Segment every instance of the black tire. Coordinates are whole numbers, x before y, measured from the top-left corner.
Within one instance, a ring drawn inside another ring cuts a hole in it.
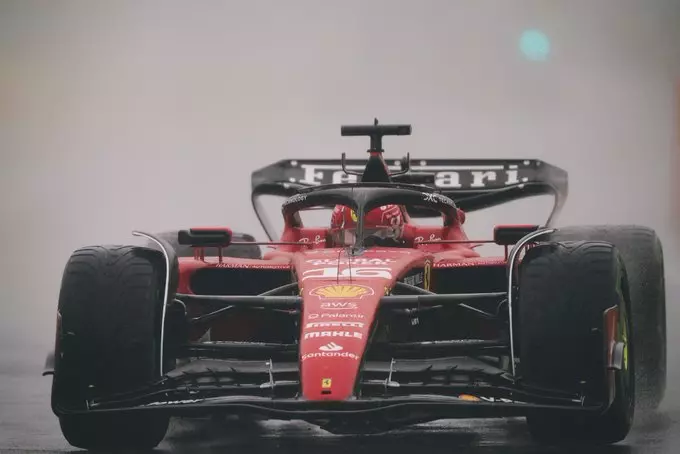
[[[614,388],[615,400],[604,413],[583,415],[568,411],[557,413],[528,414],[527,420],[531,434],[537,441],[553,443],[580,442],[609,444],[624,440],[631,428],[635,410],[635,362],[630,360],[634,354],[634,339],[625,266],[616,248],[607,242],[584,242],[545,243],[529,250],[520,267],[518,313],[519,374],[527,385],[547,389],[555,389],[585,394],[587,402],[606,402],[610,391],[605,378],[607,373],[604,328],[604,312],[611,307],[619,307],[619,324],[627,330],[619,333],[619,340],[627,339],[628,351],[623,369],[615,372]]]
[[[652,411],[658,408],[664,397],[667,384],[667,346],[664,259],[662,245],[655,231],[647,227],[632,225],[620,226],[586,226],[560,228],[550,239],[554,241],[583,240],[609,242],[616,246],[624,260],[628,275],[632,306],[633,332],[636,339],[636,385],[637,395],[636,409],[646,411]]]
[[[256,245],[235,244],[223,249],[223,256],[228,257],[262,259],[262,253],[260,247]],[[194,250],[191,246],[181,245],[178,242],[178,231],[167,231],[165,232],[156,233],[153,235],[164,240],[174,248],[175,252],[178,257],[194,257]],[[235,232],[232,235],[232,241],[255,242],[254,237],[248,234]],[[217,248],[211,247],[205,248],[205,256],[218,256]],[[155,249],[160,250],[155,242],[149,241],[145,246]]]
[[[69,410],[83,410],[87,398],[134,390],[158,379],[160,375],[158,338],[165,281],[165,264],[163,256],[157,251],[143,247],[125,246],[95,246],[78,249],[72,254],[64,270],[58,305],[59,326],[55,348],[55,371],[52,390],[52,409],[59,418],[63,435],[71,445],[84,449],[152,449],[163,440],[169,425],[169,416],[145,413],[140,415],[92,414],[70,414]]]

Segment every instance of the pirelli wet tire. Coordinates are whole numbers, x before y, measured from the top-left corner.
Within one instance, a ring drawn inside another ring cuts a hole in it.
[[[137,389],[157,379],[160,374],[158,342],[165,282],[165,263],[162,254],[152,249],[132,246],[95,246],[78,249],[72,254],[65,267],[58,304],[58,326],[55,350],[55,368],[52,391],[52,409],[59,418],[63,435],[71,445],[84,449],[150,449],[158,445],[165,435],[170,421],[167,416],[147,413],[121,415],[109,414],[72,414],[68,411],[87,410],[86,401],[91,398]]]
[[[635,410],[634,349],[628,285],[625,266],[620,254],[613,245],[603,242],[581,241],[543,244],[529,250],[520,266],[517,311],[519,374],[524,384],[531,387],[564,391],[585,396],[585,404],[608,403],[611,391],[616,396],[605,412],[584,414],[579,411],[569,410],[547,413],[531,413],[526,417],[532,437],[541,442],[558,443],[568,442],[613,443],[625,439],[631,427]],[[618,308],[618,327],[616,341],[622,345],[620,370],[614,371],[614,381],[608,381],[607,344],[605,330],[605,311]]]
[[[662,245],[655,231],[647,227],[634,225],[608,226],[583,226],[562,228],[550,237],[552,241],[582,240],[597,241],[605,241],[614,244],[622,256],[627,270],[632,304],[633,333],[636,339],[636,406],[637,410],[650,411],[657,409],[664,397],[667,381],[667,349],[664,259]]]
[[[234,257],[241,258],[262,259],[262,254],[260,247],[256,245],[237,244],[233,244],[223,249],[222,253],[224,257]],[[178,242],[178,231],[167,231],[165,232],[155,233],[154,235],[164,240],[173,247],[178,257],[194,257],[194,248],[186,245],[180,245]],[[255,238],[249,234],[234,232],[232,235],[232,240],[242,242],[254,242]],[[205,247],[205,256],[218,256],[217,248],[211,247]],[[147,246],[154,249],[159,249],[155,242],[148,241]]]

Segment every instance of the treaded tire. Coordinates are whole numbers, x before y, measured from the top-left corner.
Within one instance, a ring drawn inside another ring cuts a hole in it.
[[[256,245],[234,244],[223,249],[223,257],[229,257],[259,259],[263,258],[260,247]],[[177,236],[179,231],[167,231],[154,234],[156,236],[164,240],[173,247],[178,257],[194,257],[194,250],[191,246],[183,245],[179,245]],[[233,232],[232,237],[233,241],[239,241],[254,242],[255,238],[249,234]],[[206,256],[218,256],[217,248],[211,247],[204,248]],[[147,247],[160,250],[154,242],[149,241]]]
[[[161,313],[165,281],[165,264],[162,254],[149,248],[130,246],[93,246],[79,249],[74,252],[65,266],[58,306],[59,323],[55,348],[55,371],[52,390],[52,409],[59,418],[63,435],[72,446],[85,449],[123,449],[127,450],[152,449],[162,441],[168,429],[169,416],[152,413],[118,415],[114,414],[69,414],[68,410],[84,410],[86,399],[136,389],[157,380],[160,374],[158,357],[159,349],[157,338],[161,321]]]
[[[587,402],[607,402],[610,390],[606,383],[606,354],[604,330],[604,313],[609,308],[618,307],[620,312],[619,325],[627,330],[619,333],[619,341],[627,339],[628,355],[623,370],[615,372],[614,387],[615,399],[604,413],[584,415],[570,411],[555,413],[529,413],[527,420],[531,434],[538,441],[548,443],[581,443],[610,444],[623,440],[631,429],[635,408],[635,388],[633,355],[634,351],[628,287],[624,263],[615,247],[609,243],[581,241],[538,245],[528,251],[520,267],[518,311],[520,374],[525,385],[576,393],[583,392]]]
[[[614,244],[624,260],[628,275],[632,307],[633,331],[636,341],[636,409],[645,411],[656,410],[664,398],[667,382],[667,349],[664,256],[661,242],[654,230],[647,227],[635,225],[604,225],[600,226],[578,226],[561,228],[550,237],[551,241],[579,240],[604,241]]]

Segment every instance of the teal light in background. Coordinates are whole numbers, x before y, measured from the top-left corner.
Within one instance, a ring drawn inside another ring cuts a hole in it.
[[[550,43],[548,37],[542,32],[538,30],[526,30],[521,35],[519,43],[520,50],[527,59],[533,61],[546,61],[550,52]]]

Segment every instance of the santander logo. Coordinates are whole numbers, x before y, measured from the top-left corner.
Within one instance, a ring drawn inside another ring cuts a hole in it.
[[[319,349],[320,351],[329,352],[333,352],[342,351],[343,347],[333,342],[328,343],[328,344],[320,346]]]
[[[360,356],[352,352],[344,351],[344,348],[340,345],[334,342],[330,342],[317,348],[319,352],[308,353],[301,355],[301,360],[304,361],[311,359],[316,359],[320,358],[329,359],[334,358],[343,359],[347,359],[355,361],[360,361]]]

